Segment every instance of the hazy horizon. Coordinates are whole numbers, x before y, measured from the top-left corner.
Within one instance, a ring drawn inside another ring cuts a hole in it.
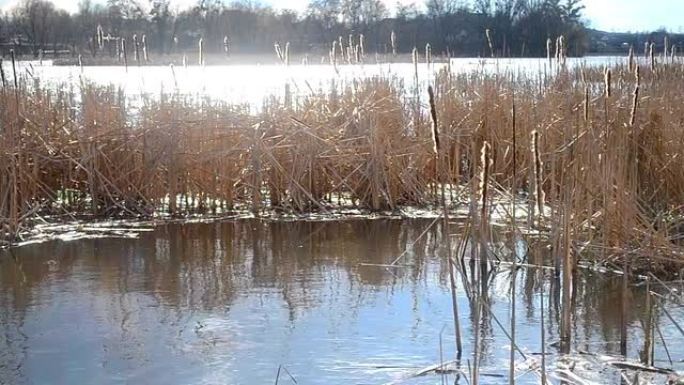
[[[684,32],[684,24],[680,16],[684,11],[684,1],[676,0],[653,0],[646,2],[642,0],[583,0],[584,7],[583,17],[587,22],[588,27],[611,32],[635,32],[654,31],[664,28],[671,32]],[[263,0],[258,2],[280,9],[292,9],[300,12],[305,11],[310,0]],[[424,0],[381,0],[385,2],[390,12],[394,12],[397,3],[414,4],[420,9],[424,9]],[[58,7],[73,13],[78,9],[78,1],[70,0],[50,0]],[[175,9],[182,9],[196,3],[198,0],[172,0]],[[0,0],[0,8],[7,11],[22,0]],[[105,2],[105,0],[93,0],[93,2]],[[231,1],[223,1],[227,4]]]

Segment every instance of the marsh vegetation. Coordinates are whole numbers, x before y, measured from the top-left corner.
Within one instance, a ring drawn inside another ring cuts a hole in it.
[[[601,361],[604,368],[618,369],[617,379],[636,383],[677,376],[678,360],[670,354],[668,332],[681,338],[681,294],[676,290],[683,266],[684,147],[682,141],[684,61],[666,41],[662,53],[652,43],[641,56],[631,50],[628,56],[603,65],[570,65],[565,37],[546,41],[547,59],[537,60],[538,71],[509,69],[458,71],[449,58],[437,66],[431,44],[413,51],[408,75],[334,77],[350,67],[373,65],[362,35],[334,41],[323,65],[298,67],[331,70],[334,75],[325,87],[300,89],[286,79],[281,95],[265,96],[260,106],[189,95],[176,86],[155,95],[137,95],[135,103],[123,89],[89,82],[81,66],[77,83],[44,85],[29,69],[24,76],[14,60],[3,66],[0,99],[0,242],[9,246],[25,241],[46,225],[77,229],[112,220],[160,224],[193,219],[230,220],[228,226],[241,226],[238,217],[258,218],[246,223],[257,228],[273,220],[345,219],[350,216],[429,217],[429,226],[380,260],[358,260],[357,268],[382,270],[398,278],[412,267],[412,246],[426,241],[448,289],[450,342],[440,339],[440,361],[420,373],[467,378],[472,385],[484,382],[493,328],[502,333],[497,341],[508,341],[510,355],[497,364],[510,370],[504,378],[513,384],[521,370],[544,383],[552,378],[579,383],[576,354],[615,353],[610,349],[581,348],[583,334],[577,330],[577,297],[586,273],[603,274],[618,283],[616,334],[602,342],[617,345],[617,358]],[[521,295],[540,309],[532,353],[520,344],[515,304]],[[22,258],[12,251],[5,261],[11,269],[7,280],[20,293],[27,277]],[[512,304],[503,318],[492,309],[492,287],[507,281],[505,295]],[[275,43],[275,54],[284,79],[292,69],[289,43]],[[497,43],[489,28],[484,33],[492,63],[497,63]],[[250,264],[258,269],[264,258],[257,236]],[[637,318],[633,306],[634,287],[640,287],[643,303]],[[531,287],[520,288],[518,273],[526,277],[541,274]],[[204,40],[198,40],[197,67],[204,71]],[[137,41],[133,53],[121,45],[126,71],[129,54],[140,61]],[[177,85],[175,68],[162,68]],[[297,318],[295,308],[286,296],[291,319]],[[228,245],[206,250],[223,255]],[[218,274],[222,263],[207,268]],[[121,233],[113,231],[100,234],[107,237]],[[638,343],[630,336],[639,329]],[[172,259],[163,251],[155,257]]]

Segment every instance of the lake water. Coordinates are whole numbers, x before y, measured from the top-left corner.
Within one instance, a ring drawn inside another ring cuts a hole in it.
[[[37,62],[21,62],[18,67],[19,76],[29,79],[40,79],[41,83],[53,87],[60,85],[78,89],[82,80],[105,86],[112,85],[123,90],[134,103],[140,103],[139,97],[157,99],[160,94],[176,92],[199,99],[206,98],[251,106],[258,109],[268,96],[284,97],[287,84],[293,94],[304,96],[310,94],[330,91],[332,82],[338,87],[349,84],[355,79],[375,77],[394,77],[404,82],[407,88],[415,87],[415,66],[409,63],[352,65],[338,65],[337,70],[330,65],[231,65],[174,67],[166,66],[129,66],[127,70],[122,66],[85,66],[82,70],[76,66],[52,66],[48,60],[41,64]],[[454,73],[493,72],[534,75],[552,71],[547,59],[498,59],[461,58],[452,60],[451,67]],[[582,65],[591,66],[609,65],[627,61],[625,57],[590,57],[569,59],[567,65],[573,67]],[[421,90],[425,89],[439,69],[444,68],[447,64],[426,64],[418,64],[418,77]],[[11,63],[5,61],[2,67],[10,78],[12,73]]]
[[[0,384],[270,384],[408,384],[467,383],[467,376],[433,371],[417,376],[423,368],[454,359],[454,334],[449,279],[440,222],[430,219],[354,219],[339,221],[276,222],[250,219],[211,224],[168,224],[140,233],[137,239],[83,239],[71,242],[53,241],[0,252]],[[520,269],[517,288],[517,343],[527,359],[517,354],[518,384],[539,384],[541,314],[545,317],[548,371],[552,383],[560,383],[559,376],[577,376],[586,384],[621,383],[621,373],[610,361],[623,361],[619,355],[621,286],[620,277],[583,270],[577,279],[573,304],[571,356],[559,354],[559,290],[551,271],[535,268]],[[483,384],[507,384],[510,341],[497,322],[509,329],[511,270],[502,266],[493,273],[487,294],[490,311],[486,311],[481,323]],[[666,344],[656,337],[654,353],[656,367],[684,370],[684,338],[664,312],[655,308],[654,321]],[[637,362],[643,344],[646,290],[642,285],[629,286],[628,360]],[[475,320],[459,277],[458,303],[465,349],[459,368],[465,373],[473,360]],[[684,324],[682,298],[655,300],[675,319]],[[666,383],[666,374],[641,374],[641,383]],[[509,240],[502,236],[495,245],[499,250]],[[629,369],[623,374],[630,380],[634,374]],[[397,260],[396,267],[382,267]],[[545,308],[539,307],[542,292]]]

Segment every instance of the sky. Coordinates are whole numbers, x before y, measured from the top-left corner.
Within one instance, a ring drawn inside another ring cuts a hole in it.
[[[673,32],[684,32],[684,0],[582,0],[585,7],[584,16],[590,27],[611,32],[636,31],[651,31],[661,28],[665,28]],[[300,11],[305,9],[310,0],[260,0],[264,3],[269,4],[277,8],[286,8]],[[72,12],[77,9],[78,0],[52,0],[57,6]],[[7,9],[21,0],[0,0],[0,8]],[[182,7],[195,3],[197,0],[173,0],[177,6]],[[410,3],[423,4],[423,0],[398,0],[400,3]],[[385,0],[384,0],[392,11],[395,7],[397,0]]]

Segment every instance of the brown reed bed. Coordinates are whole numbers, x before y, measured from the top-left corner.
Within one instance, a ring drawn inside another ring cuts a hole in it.
[[[258,113],[216,101],[187,99],[177,94],[164,95],[158,100],[147,100],[138,112],[128,112],[125,95],[115,89],[82,84],[78,95],[53,91],[19,81],[15,87],[8,81],[0,94],[0,181],[0,217],[2,242],[9,242],[39,218],[46,220],[85,215],[94,218],[204,215],[244,210],[259,214],[276,211],[295,213],[326,212],[348,207],[372,211],[397,210],[408,207],[439,208],[445,193],[452,209],[468,202],[481,182],[498,198],[516,196],[518,211],[528,206],[529,220],[516,222],[545,234],[560,256],[571,253],[620,266],[627,259],[635,270],[667,272],[684,261],[681,245],[684,192],[684,147],[682,141],[684,67],[676,59],[670,63],[627,63],[611,68],[564,69],[561,63],[554,75],[525,76],[437,73],[434,82],[434,110],[415,107],[415,99],[399,80],[388,78],[358,79],[344,88],[287,102],[273,99]],[[481,181],[481,150],[486,142],[490,161],[486,181]],[[514,140],[510,112],[516,103]],[[433,125],[430,114],[438,116],[439,126]]]

